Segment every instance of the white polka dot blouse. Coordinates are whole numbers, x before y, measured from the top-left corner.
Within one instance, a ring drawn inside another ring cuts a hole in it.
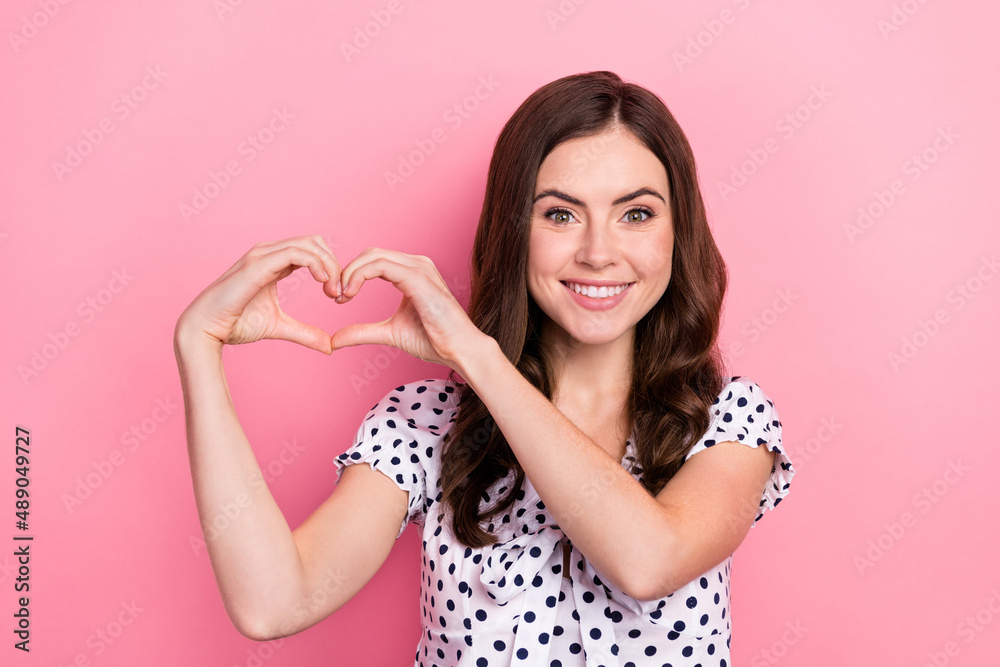
[[[386,475],[409,495],[408,515],[402,520],[397,537],[410,521],[422,527],[421,619],[422,631],[414,662],[415,667],[526,665],[552,667],[629,667],[649,665],[679,667],[730,667],[730,576],[732,556],[666,597],[651,601],[635,600],[605,581],[560,529],[526,477],[512,510],[483,527],[498,535],[499,543],[479,549],[467,548],[455,539],[446,520],[440,477],[442,441],[457,416],[459,388],[445,379],[428,379],[395,387],[368,412],[351,447],[334,460],[337,480],[346,466],[363,462]],[[754,524],[767,508],[773,510],[788,492],[794,470],[781,442],[781,424],[775,406],[752,380],[737,376],[731,378],[713,404],[710,427],[688,453],[686,459],[719,442],[734,441],[775,451],[775,464],[762,495]],[[486,492],[489,499],[503,495],[514,481],[513,471]],[[629,437],[622,465],[638,480],[642,473],[633,471],[634,443]],[[570,572],[563,573],[564,545],[570,545]]]

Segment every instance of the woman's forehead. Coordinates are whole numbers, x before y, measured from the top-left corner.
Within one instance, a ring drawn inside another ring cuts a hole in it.
[[[656,155],[630,133],[619,131],[563,141],[547,155],[539,169],[535,187],[535,197],[547,190],[554,190],[568,194],[580,200],[593,199],[611,201],[628,192],[633,192],[644,187],[657,192],[666,197],[668,193],[668,178],[665,168]]]

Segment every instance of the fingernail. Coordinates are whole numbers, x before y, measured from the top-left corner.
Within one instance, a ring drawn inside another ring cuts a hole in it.
[[[340,280],[339,279],[335,289],[335,295],[338,297],[342,296],[343,292],[343,290],[342,285]]]

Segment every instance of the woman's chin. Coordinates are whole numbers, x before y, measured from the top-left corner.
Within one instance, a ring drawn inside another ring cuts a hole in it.
[[[576,349],[586,346],[606,346],[616,342],[629,332],[616,329],[612,329],[584,325],[563,330],[557,339],[553,341],[557,344],[561,344],[570,349]]]

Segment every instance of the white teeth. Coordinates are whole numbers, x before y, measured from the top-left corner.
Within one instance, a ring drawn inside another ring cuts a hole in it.
[[[625,284],[611,287],[605,286],[598,287],[594,286],[586,286],[570,282],[566,284],[577,293],[591,298],[602,299],[618,295],[630,284]]]

